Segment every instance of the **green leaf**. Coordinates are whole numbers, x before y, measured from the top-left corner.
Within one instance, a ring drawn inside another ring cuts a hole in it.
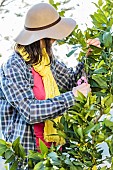
[[[73,165],[72,164],[69,158],[67,157],[64,162],[65,162],[65,164],[69,165]]]
[[[59,130],[64,130],[64,125],[61,123],[57,122],[57,127],[58,125]]]
[[[19,148],[20,142],[20,137],[19,137],[12,143],[12,147],[15,152],[16,155],[20,156],[20,152]]]
[[[95,129],[94,123],[89,123],[91,124],[84,129],[84,133],[87,134],[91,132]]]
[[[63,131],[59,130],[57,130],[57,132],[59,136],[64,138],[65,139],[67,137],[65,133]]]
[[[82,100],[86,100],[86,97],[83,95],[84,94],[79,91],[77,91],[78,95],[78,98],[81,98]]]
[[[103,113],[106,114],[110,113],[111,108],[109,107],[105,108],[104,107]]]
[[[6,160],[5,164],[8,163],[10,163],[14,161],[15,159],[15,155],[13,154],[10,158]]]
[[[110,33],[111,32],[105,32],[103,35],[103,42],[105,47],[111,47],[112,43],[112,37]]]
[[[112,101],[112,95],[108,96],[107,96],[105,101],[105,105],[108,107],[110,107],[113,102]]]
[[[67,54],[65,55],[68,57],[69,57],[73,54],[74,54],[77,49],[81,47],[81,45],[77,44],[73,46],[71,51]]]
[[[60,159],[59,161],[57,153],[53,152],[52,152],[48,154],[48,157],[51,158],[50,161],[52,164],[53,165],[60,165]],[[51,160],[52,160],[52,161],[51,162]]]
[[[98,26],[96,27],[100,27],[104,26],[105,27],[107,23],[107,19],[104,13],[102,12],[104,11],[99,10],[98,14],[97,11],[96,13],[95,11],[93,15],[90,15],[93,20],[94,25]],[[103,26],[103,24],[104,24],[104,25]]]
[[[44,167],[43,162],[40,162],[36,164],[34,168],[34,170],[44,170]]]
[[[49,0],[49,2],[52,6],[54,4],[54,0]]]
[[[102,67],[98,69],[95,69],[93,73],[95,74],[99,74],[106,73],[109,71],[107,70],[103,67]]]
[[[21,144],[19,144],[20,157],[23,159],[24,159],[26,155],[25,150]]]
[[[92,79],[96,81],[101,88],[107,88],[107,84],[105,80],[107,80],[105,78],[97,74],[98,75],[92,75]]]
[[[72,165],[70,166],[70,170],[82,170],[84,169],[79,166],[76,166]]]
[[[68,57],[69,57],[73,54],[75,54],[73,53],[77,50],[72,50],[67,54],[65,55]]]
[[[16,170],[18,166],[18,160],[16,160],[12,165],[10,169],[11,170]]]
[[[7,149],[8,148],[4,145],[1,145],[0,143],[0,156],[2,156]]]
[[[60,120],[60,123],[64,125],[65,123],[65,118],[63,114]]]
[[[105,64],[104,60],[101,60],[98,65],[97,68],[99,69],[102,65],[106,65]]]
[[[104,120],[105,126],[106,126],[113,129],[113,122],[107,119]]]
[[[8,159],[14,154],[12,150],[8,149],[5,153],[5,155],[6,161]]]
[[[75,111],[72,110],[71,112],[71,110],[67,112],[71,115],[77,115],[81,117],[82,119],[82,117],[81,113],[79,113]]]
[[[28,167],[29,169],[33,169],[34,167],[33,161],[30,159],[28,159]]]
[[[34,160],[39,161],[44,158],[43,157],[41,154],[42,153],[36,152],[34,153],[30,152],[28,156],[29,159],[33,159]]]
[[[63,10],[59,12],[59,15],[62,17],[64,17],[65,11],[66,10]]]
[[[75,97],[76,101],[81,101],[79,102],[84,103],[86,101],[86,97],[79,91],[77,89],[77,95],[79,96]]]
[[[0,139],[0,144],[5,145],[6,145],[6,141],[5,141],[2,139]]]
[[[103,5],[103,0],[98,0],[98,5],[101,6]]]
[[[13,142],[12,146],[13,148],[17,146],[19,146],[20,141],[20,137],[19,137]]]
[[[82,140],[83,136],[83,131],[82,127],[78,127],[77,132],[78,134],[81,138]]]
[[[54,152],[52,152],[48,154],[49,157],[53,159],[55,159],[59,156]]]
[[[113,24],[113,18],[110,18],[109,25],[110,26],[112,26]]]
[[[100,124],[98,123],[99,124],[90,123],[89,126],[88,126],[84,129],[84,133],[87,134],[93,132],[91,131],[95,131],[99,129],[100,128]]]
[[[102,133],[98,135],[97,138],[97,142],[99,143],[104,141],[105,139],[105,135]]]
[[[41,152],[43,155],[48,153],[48,148],[47,147],[41,139],[39,139],[39,145]]]

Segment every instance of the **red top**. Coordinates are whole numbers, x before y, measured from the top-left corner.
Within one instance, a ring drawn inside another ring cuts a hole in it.
[[[33,92],[36,98],[36,99],[41,100],[45,100],[45,94],[44,85],[42,79],[42,78],[32,67],[32,72],[34,80],[34,83]],[[36,138],[36,145],[38,148],[39,144],[39,138],[45,143],[47,147],[50,147],[52,143],[50,142],[46,142],[44,139],[43,132],[44,134],[44,124],[43,122],[41,123],[34,124],[34,131]]]

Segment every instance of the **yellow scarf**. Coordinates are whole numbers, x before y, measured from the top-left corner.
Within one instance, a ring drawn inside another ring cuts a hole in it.
[[[50,66],[50,60],[45,48],[43,48],[42,51],[42,59],[41,63],[34,65],[33,66],[34,70],[39,73],[42,77],[43,83],[44,83],[44,87],[46,95],[46,99],[50,98],[54,98],[56,96],[60,95],[60,93],[58,87],[54,78],[51,71]],[[63,145],[65,142],[65,140],[61,137],[57,135],[55,134],[57,134],[57,130],[53,127],[53,122],[49,120],[47,120],[45,121],[44,134],[44,138],[46,142],[56,142],[57,146],[58,144]],[[23,49],[25,48],[19,48],[18,50],[20,54],[23,58],[25,61],[29,61],[29,57],[28,53]],[[56,118],[55,117],[54,122],[60,122],[60,120],[61,116],[60,116]],[[54,134],[56,135],[51,135]]]

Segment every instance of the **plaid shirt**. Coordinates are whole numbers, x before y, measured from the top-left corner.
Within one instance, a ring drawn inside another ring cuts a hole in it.
[[[34,144],[35,138],[32,134],[33,127],[31,131],[31,129],[32,125],[36,123],[45,121],[47,119],[51,119],[63,114],[63,113],[67,111],[69,107],[73,106],[75,101],[74,96],[71,90],[75,86],[76,86],[77,77],[81,75],[81,71],[83,67],[83,63],[79,63],[77,67],[75,73],[72,68],[68,68],[62,63],[61,63],[55,59],[54,58],[51,64],[51,69],[54,77],[59,87],[59,88],[67,90],[67,92],[55,97],[52,99],[42,100],[38,100],[35,98],[32,90],[33,86],[33,78],[30,65],[26,65],[25,61],[17,54],[15,52],[8,60],[6,63],[1,65],[0,72],[0,111],[2,131],[4,137],[6,141],[8,141],[13,142],[16,138],[20,136],[21,143],[25,149],[27,154],[28,154],[28,150],[34,150]]]

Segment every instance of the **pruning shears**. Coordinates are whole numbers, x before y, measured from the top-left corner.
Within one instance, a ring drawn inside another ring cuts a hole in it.
[[[83,83],[88,83],[87,77],[85,71],[83,69],[82,73],[82,77],[77,81],[77,85],[79,85]]]

